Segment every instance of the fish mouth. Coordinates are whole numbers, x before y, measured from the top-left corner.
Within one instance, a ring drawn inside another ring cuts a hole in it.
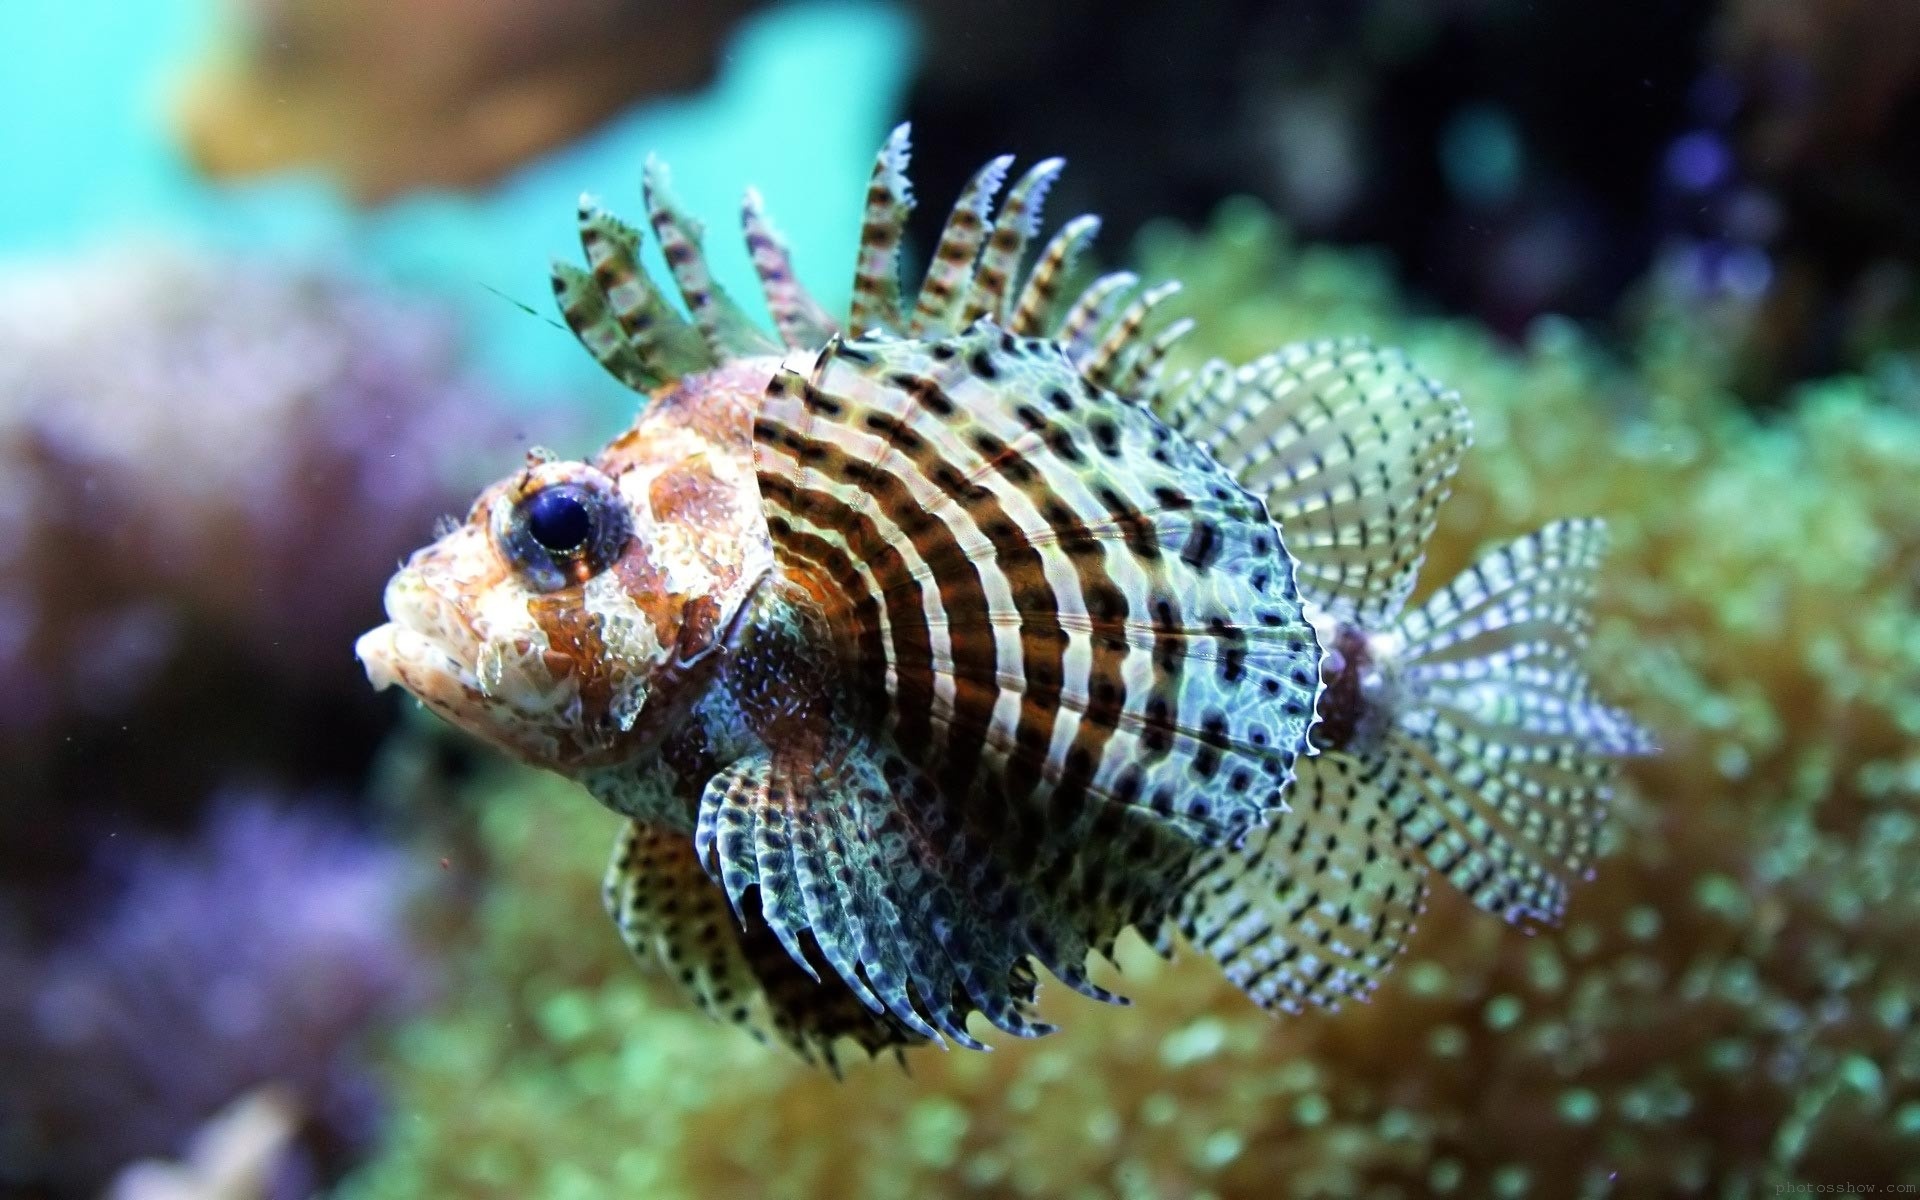
[[[478,687],[473,674],[450,652],[426,634],[391,621],[364,633],[355,642],[355,655],[362,665],[374,690],[383,691],[396,685],[415,692],[422,690],[418,683],[421,677],[428,676],[455,681],[463,687]]]
[[[383,691],[396,685],[430,702],[480,690],[469,656],[462,654],[450,632],[465,635],[464,641],[471,644],[472,632],[455,605],[412,572],[403,570],[389,582],[383,599],[388,621],[359,636],[354,651],[375,691]]]

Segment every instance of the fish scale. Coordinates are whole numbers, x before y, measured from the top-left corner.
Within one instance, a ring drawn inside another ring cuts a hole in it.
[[[443,715],[537,764],[574,776],[628,820],[604,884],[607,909],[636,956],[663,964],[696,1005],[837,1070],[836,1046],[874,1052],[938,1040],[979,1048],[971,1014],[1018,1038],[1050,1032],[1033,1013],[1041,969],[1091,998],[1122,1003],[1088,969],[1130,927],[1170,955],[1177,930],[1258,1004],[1284,1012],[1366,998],[1411,936],[1433,875],[1510,922],[1557,920],[1573,879],[1589,874],[1617,760],[1654,749],[1629,716],[1600,702],[1581,665],[1605,527],[1565,521],[1493,550],[1415,609],[1405,606],[1472,426],[1462,402],[1394,351],[1351,338],[1288,345],[1237,368],[1214,361],[1162,378],[1189,320],[1161,320],[1176,287],[1116,271],[1063,295],[1068,267],[1099,226],[1089,215],[1065,222],[1021,273],[1059,159],[1029,167],[992,211],[1011,159],[988,162],[953,205],[921,288],[904,296],[897,270],[911,201],[904,125],[876,158],[846,322],[813,301],[755,194],[740,219],[778,340],[761,332],[712,280],[698,224],[673,205],[659,164],[646,171],[647,214],[691,319],[671,308],[639,267],[640,231],[582,203],[586,269],[554,268],[566,323],[610,374],[654,397],[632,428],[589,461],[540,460],[481,496],[470,518],[413,557],[388,587],[389,623],[361,640],[370,676],[403,684]],[[625,535],[541,553],[520,506],[556,486]]]

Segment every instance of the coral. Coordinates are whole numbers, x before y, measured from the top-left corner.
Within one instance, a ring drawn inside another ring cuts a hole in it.
[[[405,911],[417,881],[405,856],[338,822],[271,796],[230,795],[217,802],[205,834],[187,847],[145,842],[104,855],[95,872],[113,899],[81,931],[46,952],[0,943],[0,1059],[8,1064],[0,1090],[0,1183],[90,1193],[135,1159],[177,1156],[200,1125],[253,1088],[268,1087],[246,1127],[263,1136],[262,1117],[277,1116],[299,1151],[270,1154],[259,1138],[216,1137],[194,1157],[209,1178],[256,1177],[277,1159],[272,1196],[303,1195],[371,1141],[379,1126],[379,1086],[360,1058],[365,1033],[422,1000],[428,980],[406,930]]]
[[[1044,999],[1063,1032],[982,1055],[928,1051],[855,1069],[840,1083],[692,1012],[626,958],[598,909],[595,881],[616,821],[560,781],[495,777],[473,795],[492,880],[469,928],[455,932],[449,1003],[396,1040],[388,1067],[407,1121],[343,1193],[358,1200],[413,1196],[1282,1196],[1759,1195],[1787,1182],[1920,1181],[1920,967],[1909,950],[1920,932],[1920,693],[1920,409],[1913,362],[1887,358],[1873,375],[1810,384],[1772,421],[1754,418],[1730,391],[1732,342],[1677,319],[1652,327],[1630,364],[1613,359],[1566,322],[1541,321],[1516,353],[1469,325],[1408,317],[1378,266],[1347,253],[1295,248],[1255,206],[1230,204],[1205,235],[1150,227],[1139,249],[1148,272],[1183,277],[1200,328],[1188,350],[1243,359],[1286,339],[1362,332],[1406,347],[1423,369],[1463,390],[1479,430],[1422,578],[1428,588],[1462,567],[1475,549],[1563,515],[1604,515],[1616,531],[1592,658],[1603,689],[1656,731],[1665,753],[1631,767],[1597,879],[1576,891],[1566,926],[1530,937],[1438,897],[1404,960],[1369,1005],[1273,1022],[1192,954],[1163,965],[1137,944],[1120,955],[1129,1009],[1105,1009],[1055,987]]]
[[[531,7],[506,0],[380,2],[327,0],[229,0],[223,42],[191,75],[182,104],[181,128],[191,156],[212,176],[230,179],[312,162],[328,168],[362,201],[376,201],[425,187],[468,187],[493,181],[528,159],[572,140],[635,100],[692,90],[711,76],[734,22],[754,9],[754,0],[683,6],[603,0],[568,0]]]
[[[0,273],[0,828],[0,859],[9,885],[76,862],[80,826],[111,812],[173,817],[241,770],[292,782],[355,780],[365,767],[381,718],[344,647],[378,612],[381,579],[439,518],[469,499],[476,466],[522,445],[498,397],[469,373],[445,309],[328,271],[125,247]]]
[[[298,1105],[271,1085],[244,1096],[215,1117],[194,1135],[191,1153],[180,1163],[144,1160],[129,1167],[115,1178],[108,1200],[268,1200],[276,1166],[298,1129]]]
[[[453,328],[431,305],[401,300],[328,274],[122,250],[53,266],[12,268],[0,281],[0,591],[5,597],[7,723],[71,706],[110,711],[168,651],[168,638],[195,617],[241,631],[254,651],[300,671],[338,658],[338,638],[364,618],[367,588],[445,509],[460,484],[459,467],[505,427],[495,400],[461,371]]]

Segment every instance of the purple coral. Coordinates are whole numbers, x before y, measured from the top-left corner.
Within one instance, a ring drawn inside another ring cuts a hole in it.
[[[0,276],[0,732],[20,732],[72,714],[119,715],[208,633],[289,678],[333,668],[349,676],[351,635],[376,616],[380,580],[470,488],[476,454],[498,455],[511,438],[499,406],[463,369],[453,326],[443,311],[328,274],[151,252],[118,252]]]
[[[98,918],[50,952],[0,951],[0,1016],[0,1182],[69,1191],[97,1189],[119,1168],[136,1159],[180,1156],[195,1128],[247,1091],[267,1084],[289,1097],[303,1124],[297,1182],[303,1195],[371,1141],[378,1119],[378,1087],[358,1055],[367,1032],[412,1007],[424,990],[423,970],[404,930],[404,910],[418,880],[405,857],[306,804],[298,808],[257,796],[229,796],[217,801],[200,840],[183,846],[143,841],[106,856],[95,870],[117,896]]]

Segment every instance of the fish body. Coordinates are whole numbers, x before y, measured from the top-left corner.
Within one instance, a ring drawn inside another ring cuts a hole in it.
[[[607,908],[637,954],[664,964],[701,1007],[830,1062],[842,1037],[871,1051],[945,1039],[976,1047],[970,1013],[1020,1037],[1048,1031],[1031,1013],[1039,969],[1100,1000],[1086,964],[1131,926],[1167,949],[1177,928],[1262,1004],[1285,1008],[1367,994],[1411,929],[1432,867],[1507,917],[1557,916],[1567,871],[1584,871],[1610,756],[1646,748],[1632,722],[1594,701],[1578,667],[1581,602],[1596,552],[1586,524],[1543,530],[1410,612],[1404,604],[1469,427],[1458,398],[1365,342],[1315,343],[1168,381],[1161,364],[1189,321],[1154,328],[1170,292],[1116,273],[1067,298],[1061,283],[1096,222],[1071,220],[1025,265],[1057,159],[1029,169],[992,209],[1011,160],[989,162],[957,200],[917,294],[902,296],[896,260],[908,205],[903,126],[876,161],[847,327],[809,298],[752,193],[742,219],[779,341],[758,329],[706,272],[699,225],[676,209],[657,165],[647,170],[648,217],[688,313],[682,318],[637,266],[640,232],[582,203],[584,268],[556,265],[555,292],[570,326],[607,370],[650,398],[632,427],[589,460],[537,453],[389,582],[386,623],[357,647],[375,685],[400,684],[441,715],[530,763],[567,774],[629,820],[605,879]]]

